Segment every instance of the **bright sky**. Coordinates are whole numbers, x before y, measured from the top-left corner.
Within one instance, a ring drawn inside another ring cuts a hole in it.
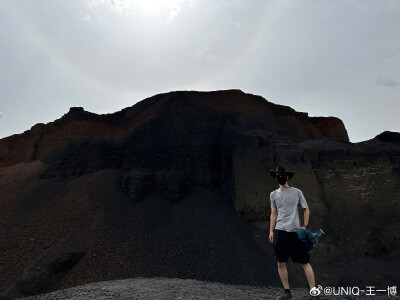
[[[101,114],[116,112],[154,94],[176,90],[201,90],[240,89],[245,92],[260,95],[272,102],[289,106],[312,116],[336,116],[343,120],[352,143],[367,140],[386,130],[400,132],[400,1],[336,0],[270,0],[89,0],[85,1],[37,0],[1,0],[0,5],[0,138],[27,130],[36,123],[47,123],[59,118],[73,106],[83,106],[85,110]]]

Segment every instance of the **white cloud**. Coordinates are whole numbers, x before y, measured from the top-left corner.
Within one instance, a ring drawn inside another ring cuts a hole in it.
[[[177,16],[181,8],[179,4],[177,3],[173,3],[169,4],[169,16],[168,20],[170,21],[175,17]]]
[[[129,9],[131,6],[131,1],[127,0],[88,0],[87,3],[88,7],[93,10],[99,6],[102,5],[106,5],[113,10],[118,13],[120,13],[125,10]]]
[[[90,22],[91,20],[91,16],[90,15],[85,15],[83,18],[86,22]]]
[[[109,8],[115,12],[120,14],[124,13],[128,16],[130,16],[139,10],[147,12],[155,12],[161,10],[167,9],[168,13],[167,21],[170,21],[177,16],[181,9],[181,3],[185,2],[190,5],[193,0],[88,0],[87,3],[88,7],[92,10],[105,5]]]

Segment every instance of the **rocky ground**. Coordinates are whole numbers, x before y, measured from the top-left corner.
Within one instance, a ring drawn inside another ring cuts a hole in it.
[[[100,282],[92,283],[37,296],[20,298],[26,300],[69,299],[149,299],[274,299],[282,292],[282,288],[276,287],[260,287],[245,285],[233,285],[189,279],[169,278],[156,277],[150,278],[139,277],[131,279]],[[389,299],[388,295],[381,292],[375,292],[376,296],[364,294],[360,292],[360,295],[345,296],[325,295],[323,299],[329,299],[333,300],[340,299]],[[304,288],[293,288],[292,293],[293,299],[308,299],[308,290]],[[400,299],[398,296],[390,298],[392,299]]]

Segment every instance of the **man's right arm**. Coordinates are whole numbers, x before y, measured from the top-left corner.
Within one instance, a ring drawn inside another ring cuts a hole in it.
[[[277,208],[273,207],[271,209],[270,226],[270,232],[273,232],[276,224],[277,216]]]
[[[269,239],[272,244],[273,242],[274,234],[274,230],[277,218],[277,209],[276,207],[272,207],[271,209],[270,224],[270,230]]]

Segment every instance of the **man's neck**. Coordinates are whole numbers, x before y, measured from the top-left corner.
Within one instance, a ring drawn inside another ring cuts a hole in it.
[[[286,183],[285,185],[279,185],[280,187],[280,189],[286,189],[291,187]]]

